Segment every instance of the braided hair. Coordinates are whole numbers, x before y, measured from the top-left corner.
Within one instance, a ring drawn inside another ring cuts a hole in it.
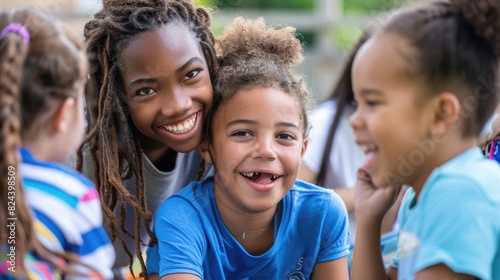
[[[175,21],[185,25],[198,41],[208,66],[211,78],[213,77],[216,59],[214,47],[214,37],[210,30],[211,18],[207,8],[197,7],[189,0],[103,0],[103,9],[95,14],[93,19],[86,23],[84,30],[84,36],[88,45],[88,51],[90,70],[90,77],[86,90],[88,129],[87,136],[77,154],[77,169],[81,171],[83,166],[83,146],[88,146],[93,166],[93,178],[101,197],[105,219],[109,226],[112,240],[118,239],[129,257],[130,269],[132,273],[133,256],[124,239],[123,233],[135,239],[135,251],[144,272],[145,266],[140,247],[143,243],[140,237],[140,230],[144,226],[153,243],[157,240],[149,227],[152,216],[146,205],[145,182],[143,172],[141,148],[138,131],[131,121],[129,108],[126,104],[122,85],[120,52],[141,33],[147,32]],[[130,205],[134,210],[134,228],[132,232],[124,226],[126,215],[126,205]],[[124,180],[135,179],[136,195],[131,194],[125,186]],[[115,217],[115,208],[120,207],[119,218]]]
[[[72,31],[66,26],[45,16],[42,12],[32,8],[13,10],[0,11],[0,29],[5,31],[7,26],[15,23],[25,28],[26,34],[24,38],[15,32],[4,32],[0,38],[0,169],[1,174],[0,201],[0,220],[5,221],[14,215],[16,219],[15,230],[15,245],[19,271],[26,276],[23,260],[26,253],[31,252],[65,273],[65,270],[55,257],[62,257],[68,260],[79,262],[75,257],[68,254],[52,252],[43,246],[36,237],[33,218],[27,204],[18,170],[20,159],[18,150],[23,142],[36,140],[42,126],[40,119],[51,112],[54,105],[51,101],[71,97],[78,98],[78,88],[83,86],[87,70],[84,48]],[[5,226],[0,229],[1,246],[11,244],[13,233]]]
[[[500,98],[498,88],[499,82],[498,71],[500,52],[500,0],[440,0],[424,4],[414,9],[404,10],[394,15],[380,32],[397,34],[408,41],[411,48],[408,52],[406,72],[409,76],[423,79],[424,83],[432,93],[447,91],[454,92],[461,102],[464,109],[461,113],[464,137],[478,136],[481,130],[494,111]]]

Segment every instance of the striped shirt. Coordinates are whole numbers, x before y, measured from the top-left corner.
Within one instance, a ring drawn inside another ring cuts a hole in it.
[[[21,148],[22,163],[20,167],[20,174],[28,203],[40,223],[37,223],[37,236],[44,245],[54,251],[65,251],[76,254],[82,262],[92,268],[95,272],[88,268],[78,264],[69,263],[70,268],[84,274],[84,278],[68,274],[64,279],[100,279],[94,274],[97,272],[106,279],[113,279],[113,274],[111,270],[114,263],[115,255],[113,247],[103,227],[102,211],[98,193],[93,183],[79,172],[57,163],[37,161],[29,151]]]

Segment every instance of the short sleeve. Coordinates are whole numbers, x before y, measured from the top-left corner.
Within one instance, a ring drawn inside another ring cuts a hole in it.
[[[324,220],[324,224],[322,228],[322,239],[320,251],[318,257],[318,262],[323,262],[335,260],[343,257],[349,254],[350,241],[349,222],[346,208],[339,196],[333,192],[331,192],[331,198],[326,205]]]
[[[435,184],[429,184],[428,188],[431,188],[421,200],[423,204],[420,213],[425,213],[421,224],[420,235],[421,244],[415,266],[415,271],[419,271],[436,264],[443,263],[456,272],[469,274],[482,279],[487,279],[491,273],[491,263],[496,253],[498,228],[498,209],[495,209],[495,205],[488,197],[483,188],[471,179],[456,176],[435,181]]]
[[[81,241],[77,244],[70,245],[66,249],[77,254],[83,264],[87,265],[96,271],[106,279],[113,279],[113,274],[111,269],[115,260],[115,252],[107,234],[102,224],[102,211],[98,193],[95,188],[91,187],[88,191],[82,198],[77,207],[77,216],[73,217],[74,224],[81,234]],[[83,273],[93,274],[79,264],[71,261],[68,265],[70,268]],[[83,279],[76,275],[68,275],[65,279]]]
[[[158,210],[155,221],[155,233],[158,239],[157,247],[150,248],[147,253],[148,273],[153,274],[158,273],[160,278],[165,275],[169,274],[180,273],[193,274],[203,278],[203,258],[206,247],[206,241],[202,224],[197,211],[190,203],[181,197],[173,196],[166,201]]]

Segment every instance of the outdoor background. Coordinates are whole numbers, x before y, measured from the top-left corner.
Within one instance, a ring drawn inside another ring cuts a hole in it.
[[[221,33],[225,25],[237,16],[241,16],[251,19],[262,17],[270,24],[281,25],[290,25],[297,28],[298,37],[303,43],[305,47],[305,61],[294,70],[305,76],[308,85],[320,101],[330,94],[343,63],[343,59],[364,28],[370,25],[379,25],[391,10],[408,2],[424,1],[426,0],[194,0],[200,5],[212,7],[214,20],[213,31],[217,34]],[[62,20],[70,23],[83,40],[83,26],[101,6],[101,0],[0,0],[0,9],[30,5],[35,5]]]

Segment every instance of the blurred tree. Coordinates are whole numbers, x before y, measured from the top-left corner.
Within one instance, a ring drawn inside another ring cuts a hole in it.
[[[344,12],[346,14],[358,14],[375,13],[380,12],[387,11],[399,6],[406,1],[403,0],[343,0]]]
[[[213,6],[222,9],[256,9],[279,10],[289,10],[310,11],[314,10],[317,0],[198,0],[202,5]],[[400,5],[405,0],[344,0],[343,2],[344,12],[348,14],[351,13],[369,13],[385,11],[389,10]]]
[[[219,8],[223,9],[228,8],[235,9],[233,8],[242,9],[256,9],[279,10],[294,10],[313,11],[316,0],[211,0],[212,4]]]

